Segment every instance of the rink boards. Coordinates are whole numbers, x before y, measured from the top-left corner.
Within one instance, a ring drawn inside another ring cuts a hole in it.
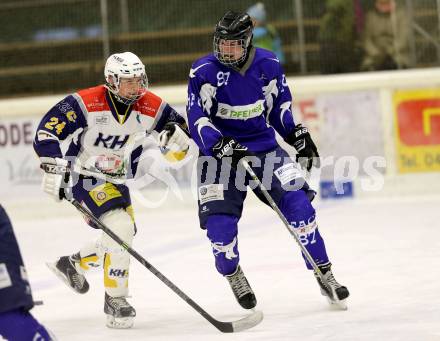
[[[291,77],[287,80],[293,95],[295,120],[309,127],[320,152],[322,167],[311,174],[308,179],[314,188],[318,189],[323,198],[330,198],[435,193],[440,191],[440,109],[440,69],[429,69],[364,73],[330,76]],[[35,129],[42,115],[65,95],[58,95],[0,101],[0,174],[4,184],[0,189],[0,194],[31,197],[40,193],[41,172],[38,168],[38,162],[32,148],[32,141]],[[152,145],[151,154],[156,161],[154,170],[170,190],[175,183],[189,188],[194,181],[194,162],[197,151],[195,146],[191,149],[190,158],[181,164],[168,164]],[[152,88],[153,91],[185,115],[186,86],[175,86]],[[145,173],[143,187],[164,187],[151,181]],[[151,171],[148,166],[140,169]]]

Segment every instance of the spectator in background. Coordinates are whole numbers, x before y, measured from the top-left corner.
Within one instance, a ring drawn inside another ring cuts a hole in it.
[[[364,54],[365,53],[361,66],[361,71],[401,69],[410,67],[410,54],[409,41],[410,23],[403,9],[397,7],[394,0],[376,0],[373,8],[367,12],[365,26],[365,31],[363,43]]]
[[[281,64],[285,64],[285,59],[284,54],[282,50],[281,43],[281,39],[278,33],[275,28],[271,25],[266,23],[266,18],[267,16],[264,4],[259,2],[254,5],[250,7],[246,11],[252,19],[254,26],[253,34],[252,43],[255,47],[263,48],[271,51],[275,53]]]
[[[320,22],[319,34],[320,50],[320,69],[322,74],[329,74],[351,72],[358,71],[361,58],[361,50],[360,37],[362,33],[364,23],[363,10],[359,0],[326,0],[325,6],[326,8]]]

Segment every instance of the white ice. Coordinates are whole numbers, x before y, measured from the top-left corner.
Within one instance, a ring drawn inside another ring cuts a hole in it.
[[[55,260],[59,256],[76,252],[85,241],[98,235],[98,231],[87,227],[77,212],[66,203],[57,205],[43,199],[38,205],[2,203],[9,211],[28,271],[35,299],[44,301],[44,305],[35,307],[31,312],[62,341],[77,340],[280,340],[354,340],[421,341],[440,340],[440,196],[425,197],[415,196],[408,198],[346,200],[320,203],[316,205],[321,233],[324,237],[337,280],[347,286],[351,293],[347,311],[332,311],[319,290],[312,273],[306,270],[297,245],[273,212],[262,204],[251,202],[245,209],[239,228],[239,242],[242,267],[257,296],[259,309],[265,313],[264,321],[254,328],[237,334],[223,335],[133,258],[130,279],[131,302],[137,310],[134,328],[127,330],[114,330],[106,328],[103,310],[103,291],[102,274],[98,271],[88,277],[92,289],[85,295],[76,294],[50,272],[44,262]],[[138,231],[133,247],[215,318],[228,321],[244,316],[247,312],[238,306],[225,279],[216,272],[209,244],[204,231],[198,227],[196,208],[190,205],[175,205],[165,209],[149,210],[136,206]]]

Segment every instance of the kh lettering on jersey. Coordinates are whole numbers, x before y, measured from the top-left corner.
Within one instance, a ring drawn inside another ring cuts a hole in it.
[[[43,118],[38,127],[34,142],[34,149],[39,156],[52,157],[63,157],[59,143],[67,140],[71,142],[65,155],[75,160],[74,165],[76,170],[85,175],[90,175],[99,177],[115,183],[122,183],[128,175],[134,176],[137,168],[137,159],[142,152],[142,142],[153,130],[160,131],[168,121],[183,123],[184,119],[162,99],[152,93],[148,92],[121,115],[117,110],[106,88],[102,85],[82,90],[68,96],[54,106]]]
[[[112,135],[105,136],[101,133],[100,132],[94,144],[94,146],[100,147],[101,143],[103,147],[111,149],[120,149],[124,147],[124,146],[127,142],[130,136],[130,135],[121,136],[119,135],[114,136]]]
[[[128,270],[124,269],[125,270],[119,269],[113,269],[113,268],[109,270],[109,276],[125,278],[126,277],[128,277]]]
[[[241,144],[247,147],[254,152],[266,151],[276,147],[275,130],[284,138],[294,129],[295,125],[291,109],[292,103],[292,97],[280,64],[278,60],[272,52],[262,49],[253,47],[249,53],[249,59],[241,70],[230,68],[220,63],[212,53],[196,61],[191,68],[189,77],[187,113],[191,136],[199,147],[203,154],[212,156],[211,149],[223,135],[233,137]]]

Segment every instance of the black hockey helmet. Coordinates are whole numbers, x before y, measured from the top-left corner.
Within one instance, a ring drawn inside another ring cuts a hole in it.
[[[250,16],[246,13],[239,13],[232,11],[227,11],[217,24],[215,28],[213,45],[215,57],[223,64],[230,66],[234,66],[246,59],[248,48],[252,39],[253,23]]]

